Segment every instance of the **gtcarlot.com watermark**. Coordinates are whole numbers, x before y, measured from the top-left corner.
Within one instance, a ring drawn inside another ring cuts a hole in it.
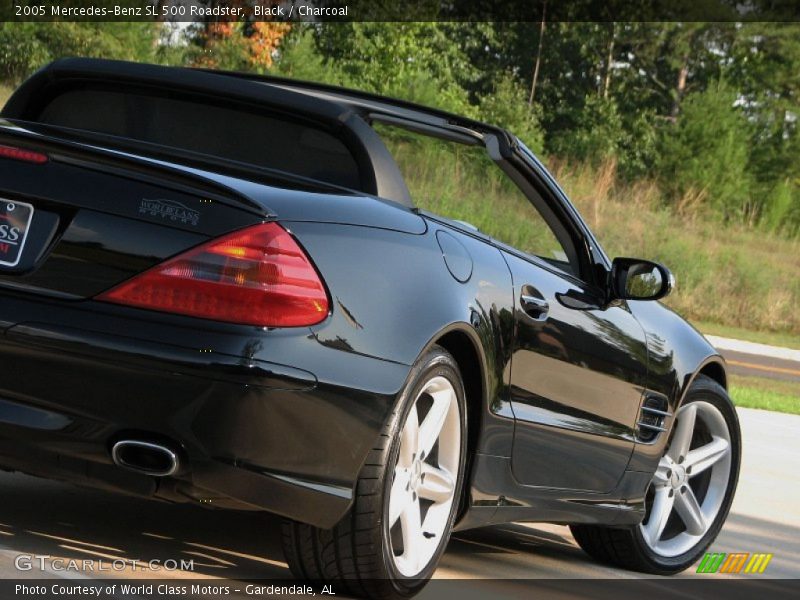
[[[19,554],[14,560],[15,568],[19,571],[28,571],[37,570],[49,573],[57,572],[106,573],[130,570],[137,571],[194,571],[194,561],[183,559],[155,559],[147,561],[142,561],[134,559],[116,559],[112,560],[96,559],[68,559],[43,555]]]

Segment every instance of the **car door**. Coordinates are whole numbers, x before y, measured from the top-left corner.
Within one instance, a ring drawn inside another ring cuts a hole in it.
[[[646,346],[642,328],[624,304],[605,307],[592,291],[575,279],[537,263],[536,258],[504,252],[513,276],[515,305],[515,332],[509,386],[512,406],[516,421],[512,457],[512,470],[519,483],[543,487],[608,492],[614,488],[624,472],[633,449],[635,427],[646,376]]]
[[[645,333],[624,302],[606,302],[604,288],[590,283],[592,270],[597,268],[588,248],[594,243],[569,213],[557,190],[539,165],[518,160],[515,165],[501,158],[498,162],[519,187],[515,215],[523,244],[501,247],[513,277],[515,330],[508,390],[515,418],[512,469],[516,479],[524,485],[609,493],[622,477],[634,447],[636,426],[647,374],[647,351]]]

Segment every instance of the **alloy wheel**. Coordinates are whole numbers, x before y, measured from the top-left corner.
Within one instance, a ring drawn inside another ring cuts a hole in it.
[[[673,436],[652,480],[647,499],[647,514],[640,528],[645,542],[652,551],[663,557],[676,557],[692,549],[711,528],[725,500],[732,464],[731,435],[726,421],[720,410],[712,404],[703,401],[685,403],[677,412]]]
[[[395,567],[404,577],[415,577],[427,567],[440,545],[445,534],[454,500],[461,452],[461,419],[459,403],[452,383],[446,377],[436,376],[426,382],[417,396],[407,415],[400,434],[400,445],[388,503],[388,523],[390,544]]]

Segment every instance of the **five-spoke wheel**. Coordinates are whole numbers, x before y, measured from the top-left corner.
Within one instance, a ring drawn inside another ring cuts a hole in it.
[[[666,453],[661,459],[651,484],[650,503],[646,520],[641,526],[644,539],[655,553],[665,556],[676,556],[687,551],[707,532],[722,506],[731,472],[731,446],[730,433],[724,417],[718,408],[708,402],[699,401],[686,404],[677,413],[673,436]]]
[[[414,577],[427,566],[441,542],[448,523],[455,494],[456,476],[460,462],[461,434],[461,420],[459,403],[452,383],[444,377],[437,376],[430,379],[420,391],[407,415],[400,436],[400,445],[390,493],[388,522],[394,562],[399,572],[408,577]]]

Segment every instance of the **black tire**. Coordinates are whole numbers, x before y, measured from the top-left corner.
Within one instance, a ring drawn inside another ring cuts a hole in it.
[[[731,470],[722,505],[707,532],[688,551],[673,557],[665,557],[654,552],[646,542],[639,527],[617,528],[594,525],[571,525],[572,534],[581,548],[594,559],[604,563],[631,570],[660,575],[671,575],[687,569],[697,561],[716,538],[727,517],[737,486],[741,455],[741,433],[734,406],[725,389],[715,381],[700,374],[692,384],[683,405],[692,402],[703,401],[714,405],[722,414],[729,430],[731,445]]]
[[[412,368],[405,387],[376,444],[368,456],[357,483],[355,499],[350,512],[332,530],[324,530],[309,525],[287,520],[283,525],[282,538],[284,554],[292,574],[301,579],[334,585],[334,591],[341,590],[353,596],[369,598],[406,598],[418,593],[431,577],[445,549],[457,513],[464,472],[467,433],[465,393],[458,366],[450,353],[435,345],[418,360]],[[427,381],[436,376],[446,377],[455,390],[461,417],[461,445],[459,465],[455,486],[455,495],[446,528],[435,554],[422,571],[413,578],[404,577],[395,567],[385,518],[388,513],[388,498],[400,446],[400,432],[417,397]]]

